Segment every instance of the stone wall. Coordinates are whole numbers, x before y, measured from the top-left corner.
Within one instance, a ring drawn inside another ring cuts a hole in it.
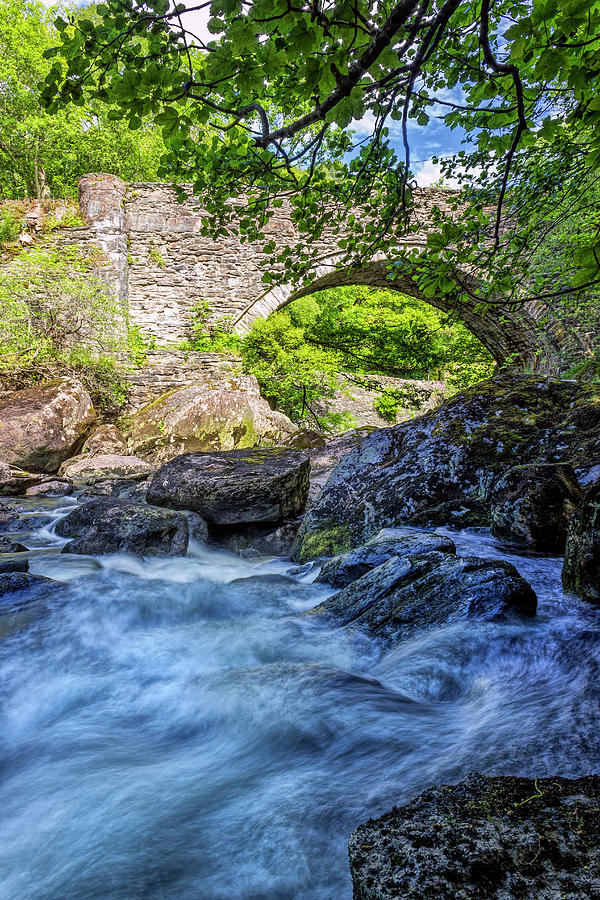
[[[136,409],[155,399],[164,393],[187,387],[193,384],[219,381],[239,373],[240,361],[235,358],[226,358],[218,354],[166,349],[156,349],[147,352],[147,356],[143,363],[125,372],[124,376],[130,387],[128,402],[124,413]]]
[[[189,336],[190,315],[197,303],[208,303],[212,320],[227,317],[238,332],[245,333],[257,316],[267,316],[293,295],[296,286],[290,285],[267,289],[262,281],[265,268],[272,265],[269,258],[265,259],[258,244],[242,243],[235,235],[214,241],[201,236],[200,230],[205,214],[189,190],[187,199],[180,204],[173,186],[166,184],[144,183],[125,184],[114,177],[91,174],[80,182],[81,213],[97,233],[97,240],[109,259],[107,274],[113,275],[117,296],[127,296],[131,320],[163,345],[176,345]],[[270,220],[267,233],[281,247],[301,243],[286,207]],[[448,192],[435,187],[417,191],[418,220],[425,226],[433,206],[448,207]],[[334,271],[337,254],[333,242],[325,237],[312,248],[319,263],[315,268],[315,279]],[[424,229],[411,234],[405,245],[423,244],[425,237]]]
[[[457,312],[448,297],[423,298],[408,273],[390,281],[385,261],[376,259],[358,271],[338,267],[335,244],[326,237],[313,246],[315,265],[310,286],[287,285],[266,289],[261,279],[266,267],[275,265],[263,256],[259,245],[241,242],[234,234],[214,241],[199,234],[205,214],[188,188],[186,201],[179,203],[174,188],[168,184],[136,183],[126,185],[113,176],[91,174],[80,180],[81,211],[107,258],[102,273],[118,297],[128,301],[130,320],[162,345],[176,348],[189,337],[190,316],[196,304],[206,304],[212,320],[227,318],[238,333],[246,333],[257,316],[266,316],[289,300],[324,288],[355,284],[389,288],[423,299],[442,310]],[[526,308],[499,304],[481,313],[475,290],[472,296],[465,292],[458,311],[459,317],[490,351],[497,361],[549,372],[560,370],[565,345],[574,339],[550,319],[541,330],[535,321],[548,315],[548,309],[534,305]],[[426,236],[426,227],[434,207],[448,208],[449,192],[435,187],[415,191],[417,228],[403,242],[403,246],[422,245]],[[296,246],[301,242],[285,206],[270,221],[267,234],[280,246]],[[477,288],[476,278],[461,272],[462,282]]]

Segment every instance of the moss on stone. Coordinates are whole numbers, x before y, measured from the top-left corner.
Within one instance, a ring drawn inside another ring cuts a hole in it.
[[[332,527],[321,529],[305,536],[298,555],[298,561],[302,563],[316,558],[340,555],[347,552],[351,549],[351,535],[349,527],[345,525],[337,525]]]

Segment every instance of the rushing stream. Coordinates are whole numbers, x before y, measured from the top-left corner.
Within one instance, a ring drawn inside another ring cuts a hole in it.
[[[327,587],[310,583],[317,571],[296,570],[288,559],[246,560],[194,544],[185,558],[140,560],[125,554],[94,558],[59,554],[63,541],[53,534],[53,524],[75,501],[63,500],[42,519],[33,514],[29,536],[19,539],[32,549],[30,570],[65,582],[27,626],[0,640],[0,897],[4,900],[159,900],[284,900],[350,900],[346,844],[353,827],[411,797],[433,782],[456,781],[473,769],[491,773],[580,775],[600,769],[600,611],[561,594],[560,559],[509,557],[487,534],[451,533],[459,553],[510,558],[539,593],[539,614],[532,622],[472,623],[437,630],[403,644],[382,658],[373,643],[313,623],[301,614],[328,595]]]

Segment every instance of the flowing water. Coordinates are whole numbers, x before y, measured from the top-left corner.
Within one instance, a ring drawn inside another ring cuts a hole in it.
[[[469,772],[578,775],[600,770],[599,705],[600,611],[561,594],[558,559],[510,557],[486,534],[452,533],[460,553],[510,558],[537,590],[540,602],[537,619],[496,624],[472,622],[428,632],[382,656],[373,643],[311,622],[301,614],[327,596],[327,587],[310,583],[317,571],[295,569],[288,559],[244,560],[194,544],[185,559],[140,559],[124,554],[93,558],[59,554],[63,541],[53,534],[53,522],[72,508],[70,499],[30,519],[31,571],[65,582],[25,624],[6,633],[0,643],[0,897],[4,900],[160,900],[284,900],[350,900],[346,846],[353,827],[407,799],[434,782],[458,780]]]

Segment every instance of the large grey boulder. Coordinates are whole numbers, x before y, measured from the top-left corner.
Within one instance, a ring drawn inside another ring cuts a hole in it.
[[[224,452],[184,454],[163,465],[154,475],[147,492],[148,503],[172,508],[196,511],[208,522],[215,525],[233,525],[243,523],[279,522],[295,516],[303,510],[308,496],[310,461],[304,453],[283,448],[267,448]]]
[[[355,900],[492,900],[598,900],[600,888],[600,777],[595,775],[574,779],[471,775],[456,786],[443,785],[430,788],[407,804],[359,826],[349,838],[349,857]]]
[[[0,457],[9,464],[27,470],[56,472],[63,461],[77,451],[96,416],[90,395],[80,382],[72,378],[59,379],[16,392],[0,402]]]
[[[61,475],[74,481],[90,485],[107,480],[117,479],[140,480],[147,478],[154,473],[155,467],[146,461],[135,456],[127,455],[103,454],[75,456],[61,465],[60,470]]]
[[[410,637],[419,631],[473,618],[496,620],[515,612],[528,616],[536,615],[537,599],[533,590],[512,565],[504,561],[469,557],[458,557],[452,554],[433,551],[414,556],[393,557],[356,580],[306,614],[338,626],[357,628],[376,639],[385,647],[390,647]]]
[[[596,482],[586,493],[582,503],[574,515],[567,537],[562,575],[562,581],[565,591],[575,593],[588,601],[600,606],[600,482]]]
[[[163,462],[187,452],[228,450],[278,444],[298,429],[284,414],[272,410],[267,402],[260,394],[258,383],[254,377],[244,376],[214,383],[203,383],[167,393],[132,415],[123,425],[129,445],[136,454],[157,462]]]
[[[375,431],[341,461],[307,514],[294,547],[294,558],[303,561],[321,556],[339,554],[361,544],[384,527],[406,524],[432,524],[489,525],[491,521],[491,492],[499,477],[516,464],[566,462],[582,473],[590,468],[590,463],[600,458],[600,407],[594,387],[583,387],[575,382],[546,377],[501,375],[461,392],[431,413],[392,428]]]
[[[350,584],[372,569],[378,567],[393,557],[417,555],[434,551],[445,553],[455,553],[455,546],[451,538],[433,533],[408,528],[384,529],[376,536],[363,545],[345,554],[326,561],[315,581],[328,583],[334,587],[343,588]]]
[[[55,530],[59,536],[73,538],[62,550],[66,553],[91,554],[104,554],[120,552],[127,552],[137,555],[181,556],[186,554],[189,537],[188,523],[184,514],[149,507],[144,504],[113,498],[100,498],[88,502],[78,507],[58,522]]]
[[[494,486],[490,494],[491,510],[491,531],[494,536],[509,544],[533,550],[561,554],[564,550],[570,521],[583,496],[573,468],[570,464],[533,463],[512,468]]]

